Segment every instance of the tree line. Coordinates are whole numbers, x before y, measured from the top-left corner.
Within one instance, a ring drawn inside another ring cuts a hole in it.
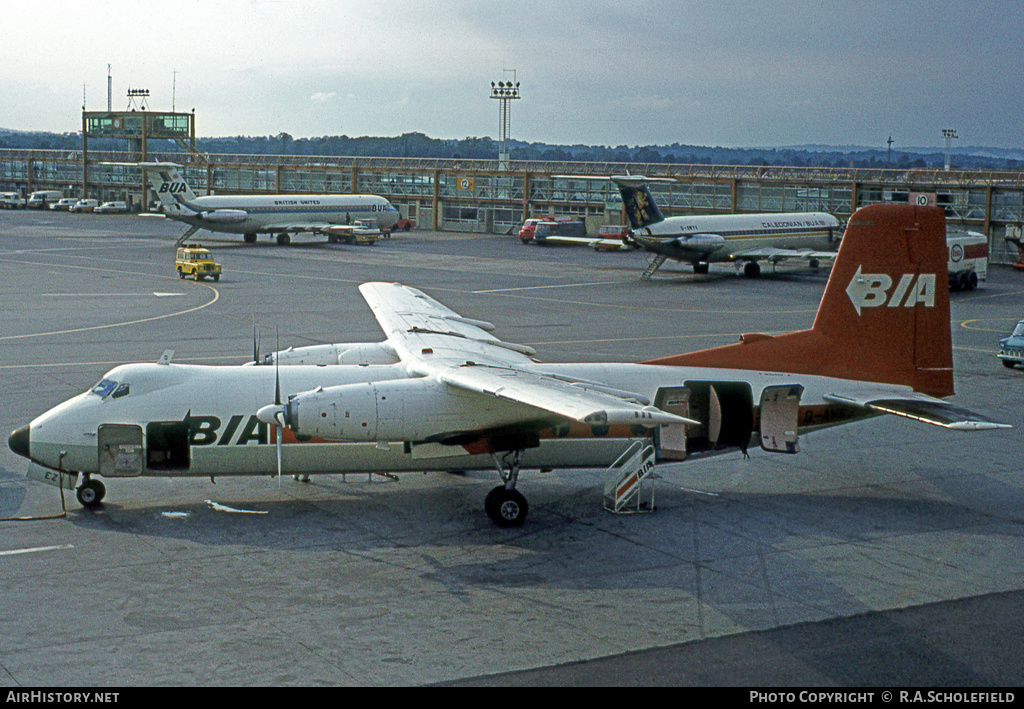
[[[866,148],[792,147],[766,148],[735,148],[686,145],[677,143],[657,146],[626,146],[554,145],[536,142],[510,141],[511,159],[527,161],[747,165],[812,167],[896,168],[901,169],[943,167],[946,155],[940,150],[894,150]],[[332,136],[297,138],[283,132],[272,136],[242,136],[197,138],[196,147],[200,152],[219,154],[385,157],[453,159],[497,159],[498,142],[488,137],[469,137],[461,139],[438,139],[416,132],[390,137],[360,136]],[[81,149],[81,135],[76,133],[19,132],[0,130],[0,148],[24,149],[77,150]],[[953,153],[952,166],[959,169],[1024,170],[1020,151],[960,149]],[[126,140],[90,139],[90,148],[96,150],[126,150]],[[180,148],[171,141],[150,141],[150,152],[180,152]]]

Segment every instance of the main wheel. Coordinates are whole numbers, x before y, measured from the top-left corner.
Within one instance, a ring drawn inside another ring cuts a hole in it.
[[[753,261],[745,263],[744,270],[744,275],[748,278],[757,278],[760,274],[760,267],[758,263]]]
[[[290,243],[290,235],[286,232],[280,232],[276,238],[278,245],[285,246]]]
[[[95,508],[100,505],[105,495],[105,486],[100,481],[94,480],[87,480],[76,490],[76,496],[79,502],[85,507],[91,509]]]
[[[528,504],[524,496],[516,490],[507,490],[504,485],[499,485],[490,491],[485,500],[485,511],[496,525],[503,528],[521,526],[525,520],[529,509]]]
[[[249,244],[256,243],[257,239],[257,233],[244,233],[244,242]]]

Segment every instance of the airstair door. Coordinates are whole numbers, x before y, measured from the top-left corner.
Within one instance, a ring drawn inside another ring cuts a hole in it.
[[[804,386],[794,384],[768,386],[762,392],[760,402],[760,436],[762,449],[770,452],[799,453],[798,434],[799,406]]]
[[[655,434],[659,460],[671,461],[685,459],[687,454],[687,426],[683,424],[667,424],[656,429]],[[666,387],[659,390],[654,405],[665,412],[688,418],[690,417],[690,390],[686,387]]]
[[[120,424],[105,424],[98,427],[97,435],[99,462],[99,475],[106,477],[133,477],[142,475],[144,465],[143,432],[141,426]]]

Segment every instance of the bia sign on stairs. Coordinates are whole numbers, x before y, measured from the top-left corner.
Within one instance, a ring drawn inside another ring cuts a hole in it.
[[[654,510],[653,499],[653,482],[658,477],[653,474],[656,456],[654,447],[645,441],[636,441],[609,467],[604,490],[604,508],[615,513],[650,511]],[[645,488],[644,481],[652,483]]]

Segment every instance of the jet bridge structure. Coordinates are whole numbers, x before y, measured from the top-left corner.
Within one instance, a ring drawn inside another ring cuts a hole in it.
[[[278,155],[200,154],[195,147],[195,114],[131,111],[83,113],[82,151],[0,149],[0,189],[27,193],[43,189],[61,189],[68,196],[129,200],[137,207],[148,203],[141,169],[132,164],[143,160],[179,163],[185,178],[198,194],[375,194],[386,198],[421,229],[513,234],[526,218],[542,216],[582,218],[591,234],[606,224],[624,225],[621,198],[614,184],[593,177],[627,174],[673,179],[649,185],[664,215],[815,211],[830,212],[842,221],[859,208],[874,203],[907,203],[924,195],[945,209],[948,222],[988,235],[990,262],[1010,264],[1020,261],[1016,247],[1004,237],[1018,235],[1024,222],[1024,171],[811,167],[539,161],[509,161],[506,171],[498,160]]]

